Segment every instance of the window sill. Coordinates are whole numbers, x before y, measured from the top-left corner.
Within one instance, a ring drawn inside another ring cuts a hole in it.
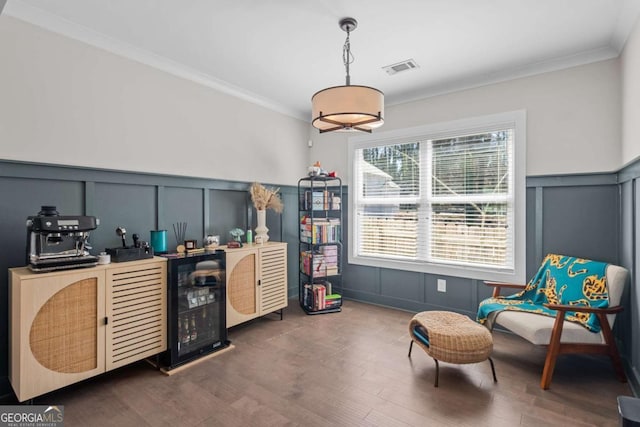
[[[398,260],[393,260],[382,258],[355,256],[350,254],[348,258],[348,264],[364,266],[384,268],[438,275],[443,276],[458,277],[479,280],[486,280],[515,283],[525,283],[526,279],[524,270],[520,272],[513,269],[503,269],[465,266],[430,263],[422,261],[417,262]]]

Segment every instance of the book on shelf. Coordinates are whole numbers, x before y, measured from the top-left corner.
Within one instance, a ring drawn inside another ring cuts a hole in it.
[[[341,206],[341,198],[334,193],[328,190],[306,190],[301,200],[303,210],[340,210]]]
[[[327,280],[318,280],[320,281],[315,281],[314,283],[323,285],[325,287],[327,296],[332,294],[332,283]]]
[[[342,298],[340,294],[327,294],[325,297],[325,307],[326,309],[335,308],[341,307],[342,303]]]
[[[336,245],[329,245],[325,246],[322,246],[319,250],[322,254],[326,256],[333,255],[337,255],[338,250],[338,246]]]
[[[320,191],[314,191],[312,194],[312,205],[311,209],[314,210],[324,210],[325,202],[324,203],[325,197],[324,192]]]
[[[326,293],[326,289],[324,285],[316,284],[313,285],[314,299],[314,309],[319,310],[325,309],[326,305],[325,301]]]
[[[308,307],[312,307],[313,303],[312,288],[310,284],[304,284],[303,291],[303,296],[302,300],[303,302],[303,306]]]

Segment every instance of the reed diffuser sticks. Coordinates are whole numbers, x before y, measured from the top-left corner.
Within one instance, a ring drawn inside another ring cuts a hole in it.
[[[184,243],[186,235],[187,223],[188,222],[180,222],[173,224],[173,228],[176,239],[177,244],[180,245]]]

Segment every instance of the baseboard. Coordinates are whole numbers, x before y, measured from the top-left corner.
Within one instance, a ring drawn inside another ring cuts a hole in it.
[[[160,372],[167,376],[171,376],[202,362],[221,355],[235,348],[235,347],[232,343],[225,348],[206,355],[172,369],[160,368]],[[150,362],[154,366],[158,367],[151,362]]]
[[[640,397],[640,376],[635,368],[631,365],[627,359],[623,359],[623,363],[627,377],[628,383],[635,397]]]

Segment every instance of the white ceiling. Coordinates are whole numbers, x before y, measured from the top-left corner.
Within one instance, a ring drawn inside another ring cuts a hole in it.
[[[346,34],[338,27],[338,21],[347,15],[356,18],[359,24],[351,36],[351,48],[356,60],[351,66],[351,83],[376,87],[384,92],[387,106],[451,91],[615,57],[620,53],[640,11],[640,1],[634,0],[220,0],[8,0],[3,13],[67,35],[227,92],[287,114],[307,120],[310,115],[310,98],[317,91],[326,87],[345,84],[342,48]],[[413,58],[421,68],[390,77],[381,67]]]

